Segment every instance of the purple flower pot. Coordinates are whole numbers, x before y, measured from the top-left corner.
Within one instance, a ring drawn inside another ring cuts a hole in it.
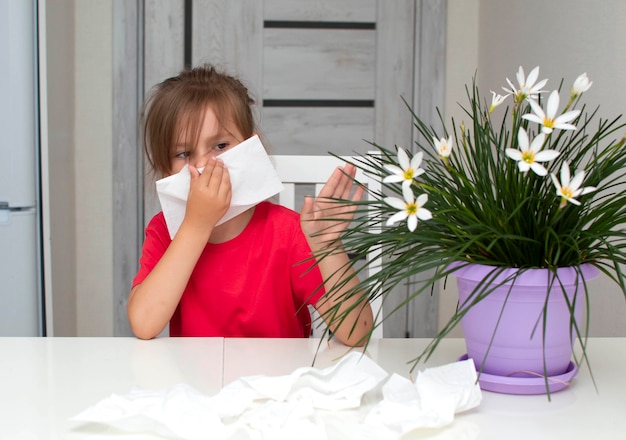
[[[576,320],[582,326],[582,314],[585,297],[584,281],[589,281],[599,275],[599,270],[590,264],[582,265],[579,272],[573,267],[558,268],[556,277],[547,269],[529,269],[514,280],[510,279],[519,269],[505,269],[496,275],[499,268],[476,264],[470,264],[455,271],[459,294],[459,309],[471,307],[461,321],[469,357],[473,358],[477,369],[487,374],[506,377],[520,377],[557,376],[566,372],[570,366],[572,354],[572,341],[576,334],[571,321],[571,306]],[[470,305],[476,299],[476,293],[492,289],[490,293],[476,304]],[[544,331],[544,307],[547,311]],[[486,286],[483,280],[490,280],[490,286]],[[570,307],[564,296],[569,297]]]

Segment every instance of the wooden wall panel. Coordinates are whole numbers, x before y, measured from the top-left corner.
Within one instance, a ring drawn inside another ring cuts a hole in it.
[[[301,107],[291,108],[283,108],[265,107],[263,111],[261,123],[262,130],[270,145],[273,154],[324,155],[330,151],[342,155],[351,155],[357,152],[367,152],[370,146],[361,139],[373,140],[374,112],[373,108],[305,108]]]
[[[441,126],[436,110],[438,106],[443,113],[445,74],[445,44],[446,12],[446,0],[421,0],[417,5],[415,22],[416,26],[415,41],[416,53],[413,70],[416,78],[412,106],[421,119],[433,127]],[[439,295],[423,294],[412,302],[411,307],[407,307],[407,333],[415,337],[431,337],[437,334],[438,327]],[[427,272],[412,280],[416,282],[425,280],[432,276],[432,272]],[[418,140],[418,134],[415,128],[412,137],[413,141]],[[439,287],[435,286],[435,292]]]
[[[323,21],[366,22],[374,22],[376,18],[376,0],[318,0],[314,1],[308,0],[265,0],[264,16],[265,20],[290,20]]]
[[[117,0],[113,2],[113,129],[113,247],[113,336],[132,336],[127,317],[126,306],[131,284],[138,268],[139,253],[143,242],[143,186],[142,153],[139,147],[138,132],[138,111],[143,94],[137,86],[137,78],[141,77],[142,32],[139,17],[142,12],[138,1]]]
[[[184,0],[173,1],[169,0],[145,0],[144,11],[144,92],[148,92],[154,85],[180,72],[184,67]],[[146,225],[155,214],[161,210],[156,193],[154,177],[146,168],[145,176],[144,205],[144,221]]]
[[[262,100],[263,15],[263,1],[253,0],[194,0],[192,8],[192,65],[196,66],[205,63],[210,63],[220,67],[240,78],[258,100]]]
[[[413,100],[413,107],[424,121],[436,128],[441,128],[441,122],[435,108],[440,108],[442,114],[446,113],[443,107],[445,100],[445,63],[446,51],[445,32],[444,32],[447,14],[446,9],[446,2],[442,0],[422,0],[419,4],[418,14],[416,20],[419,32],[416,36],[415,46],[419,49],[415,58],[414,70],[416,79]],[[417,140],[418,132],[414,128],[413,138]]]
[[[411,149],[411,125],[410,114],[402,101],[402,97],[411,102],[414,87],[413,62],[415,54],[414,38],[415,30],[415,0],[397,0],[392,2],[384,1],[378,1],[377,24],[376,83],[375,98],[376,102],[375,141],[380,144],[390,147],[396,145]]]
[[[264,30],[263,68],[264,88],[264,99],[373,99],[375,91],[376,32],[372,30],[338,29],[271,29]]]
[[[145,0],[144,13],[144,64],[145,68],[144,75],[145,90],[149,90],[155,84],[179,72],[184,66],[184,0]]]
[[[377,44],[376,65],[377,73],[374,141],[381,145],[393,149],[396,145],[410,150],[412,142],[410,113],[402,101],[403,96],[409,103],[413,95],[413,62],[415,54],[414,40],[416,3],[412,0],[399,0],[391,2],[379,1],[377,11]],[[385,320],[384,333],[385,337],[396,337],[415,336],[408,332],[408,312],[405,308],[393,315],[391,319]],[[408,289],[403,286],[397,286],[392,295],[388,295],[382,307],[387,314],[408,299]]]

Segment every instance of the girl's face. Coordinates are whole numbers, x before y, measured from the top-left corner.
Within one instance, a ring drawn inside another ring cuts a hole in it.
[[[201,122],[198,139],[194,139],[194,133],[190,133],[186,130],[179,130],[180,133],[179,138],[171,150],[170,166],[171,174],[176,174],[185,166],[189,164],[197,168],[203,168],[211,157],[216,156],[238,144],[245,140],[244,137],[236,127],[231,122],[225,126],[219,123],[212,108],[210,106],[206,108],[203,120]],[[188,121],[183,119],[184,123]]]

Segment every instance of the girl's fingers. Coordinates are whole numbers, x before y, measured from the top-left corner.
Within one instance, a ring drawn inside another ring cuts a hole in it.
[[[197,179],[198,185],[204,187],[212,187],[217,190],[225,179],[229,179],[226,168],[221,160],[217,159],[210,159],[207,163],[202,172]],[[224,175],[226,171],[226,176]],[[193,176],[192,181],[193,183]]]
[[[197,179],[200,175],[200,174],[196,167],[195,167],[191,165],[187,165],[189,172],[190,172],[191,180]]]

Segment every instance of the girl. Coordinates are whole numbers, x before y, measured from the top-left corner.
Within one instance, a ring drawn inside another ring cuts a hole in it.
[[[131,327],[137,338],[148,339],[157,336],[170,322],[170,336],[279,337],[309,337],[311,328],[311,319],[306,305],[313,305],[324,318],[334,311],[347,314],[340,326],[328,321],[335,337],[349,345],[362,344],[372,327],[372,312],[367,300],[356,306],[357,298],[342,299],[340,294],[357,284],[357,278],[342,269],[348,258],[345,252],[336,252],[320,260],[318,265],[301,264],[338,237],[353,212],[323,199],[350,198],[356,170],[350,165],[335,170],[317,199],[307,196],[300,214],[269,202],[263,202],[223,223],[215,226],[230,206],[231,186],[228,171],[218,155],[255,134],[251,106],[254,102],[241,82],[207,65],[183,72],[157,85],[145,103],[143,114],[143,141],[148,160],[157,175],[169,176],[188,166],[191,180],[184,219],[175,236],[171,240],[161,211],[148,224],[138,272],[134,280],[127,307]],[[345,283],[336,296],[324,297],[324,293],[337,283]],[[357,186],[352,197],[355,201],[361,198],[363,190]]]

